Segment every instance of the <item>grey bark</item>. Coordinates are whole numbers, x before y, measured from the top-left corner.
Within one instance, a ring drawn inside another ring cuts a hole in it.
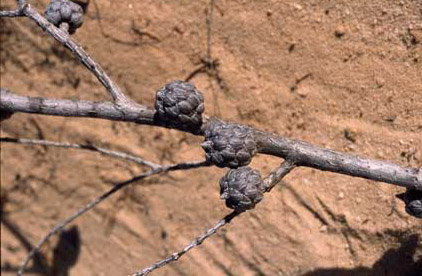
[[[293,140],[260,131],[256,131],[256,137],[260,153],[273,155],[292,160],[296,165],[310,167],[321,170],[334,172],[367,179],[384,182],[422,191],[422,168],[414,168],[404,167],[388,162],[368,159],[315,146],[305,142]]]
[[[158,119],[154,110],[136,103],[129,99],[102,69],[99,64],[92,59],[81,46],[74,41],[68,34],[51,24],[24,0],[18,0],[19,14],[23,14],[35,22],[43,29],[72,52],[80,62],[86,66],[101,82],[113,99],[113,102],[74,101],[70,100],[56,100],[19,96],[2,89],[1,93],[0,112],[5,113],[22,112],[48,115],[76,117],[89,117],[120,121],[125,121],[158,126],[166,126],[164,122]],[[422,168],[406,168],[387,162],[361,158],[353,155],[337,152],[312,145],[305,142],[293,140],[267,133],[251,128],[254,133],[254,139],[258,148],[258,153],[269,154],[293,161],[296,165],[310,167],[388,183],[422,191]],[[203,135],[209,126],[208,118],[204,116],[204,123],[200,131],[194,134]],[[192,132],[192,131],[181,129],[185,131]]]
[[[250,128],[258,148],[258,153],[268,154],[290,160],[298,166],[304,166],[326,171],[334,172],[388,183],[408,188],[422,191],[422,169],[405,167],[393,164],[389,162],[367,159],[315,146],[305,142],[294,140]],[[120,105],[110,102],[100,102],[77,100],[62,100],[46,99],[34,97],[20,96],[2,88],[0,95],[0,110],[10,112],[19,112],[71,117],[87,117],[130,122],[141,124],[160,126],[166,125],[155,118],[155,110],[134,103]],[[197,134],[202,135],[209,126],[207,117],[201,129],[204,130]]]
[[[0,101],[0,110],[12,112],[19,112],[40,114],[67,117],[88,117],[119,121],[125,121],[149,125],[154,125],[159,124],[154,119],[155,110],[147,108],[143,106],[135,104],[120,106],[111,102],[107,102],[76,100],[60,100],[35,97],[22,96],[15,94],[4,88],[1,88]]]
[[[160,261],[155,263],[150,266],[139,271],[131,276],[144,276],[159,268],[169,264],[176,261],[189,251],[199,245],[205,240],[213,235],[221,228],[230,223],[233,219],[247,211],[248,210],[235,210],[228,214],[216,224],[212,227],[208,229],[205,233],[195,239],[181,250]],[[263,180],[264,185],[267,187],[273,187],[295,167],[295,165],[289,161],[284,161],[278,168],[265,178]],[[270,190],[265,190],[262,192],[267,192]]]
[[[17,0],[19,10],[11,11],[0,11],[0,17],[12,17],[25,16],[34,21],[44,30],[73,53],[78,60],[97,77],[112,98],[114,102],[101,102],[78,100],[59,100],[20,96],[12,93],[2,88],[0,92],[0,121],[7,119],[14,113],[19,112],[70,117],[88,117],[173,128],[203,136],[210,128],[209,119],[203,115],[203,123],[199,131],[194,131],[176,126],[166,124],[164,119],[158,116],[155,110],[136,103],[129,99],[94,60],[87,53],[78,43],[69,36],[66,26],[62,26],[64,30],[56,27],[50,23],[24,0]],[[250,152],[250,159],[256,153],[268,154],[284,158],[286,161],[263,181],[262,192],[269,192],[280,179],[287,174],[296,166],[305,166],[388,183],[406,187],[409,191],[414,190],[422,191],[422,168],[406,168],[391,163],[363,158],[318,147],[305,142],[293,140],[234,123],[230,123],[231,127],[244,129],[252,135],[247,137],[258,147]],[[174,261],[209,237],[240,213],[235,211],[190,244],[181,251],[175,253],[170,257],[151,266],[134,275],[145,275],[155,269]],[[41,243],[46,242],[53,233],[71,221],[97,204],[102,200],[120,188],[113,189],[77,213],[62,225],[58,225]],[[406,210],[411,207],[420,213],[421,208],[420,199],[418,196],[417,201],[406,198],[409,204]],[[165,170],[192,168],[192,164],[182,164]],[[208,35],[208,60],[211,56],[210,37],[211,30],[209,26]],[[31,256],[32,251],[24,262],[19,272],[21,274]],[[85,148],[78,145],[53,144],[57,146],[62,146],[78,148]],[[200,163],[195,165],[201,166],[210,165],[209,163]],[[244,143],[246,139],[239,139],[239,143]],[[209,17],[212,18],[212,5]],[[124,182],[120,187],[130,182]]]
[[[18,10],[6,11],[0,11],[0,17],[19,17],[24,16],[23,11],[19,9]]]
[[[79,45],[69,36],[67,32],[60,29],[56,27],[34,9],[28,4],[24,4],[22,8],[23,14],[37,23],[40,27],[51,35],[55,39],[62,44],[72,52],[82,64],[86,66],[97,78],[107,90],[110,95],[114,101],[120,105],[124,105],[132,102],[120,89],[104,71],[98,63],[93,60],[83,48]]]

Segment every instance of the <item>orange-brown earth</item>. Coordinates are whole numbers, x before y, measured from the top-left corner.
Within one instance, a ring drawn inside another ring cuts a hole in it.
[[[212,25],[212,57],[218,60],[219,82],[212,72],[196,74],[191,80],[205,95],[207,113],[336,150],[413,167],[422,167],[422,1],[345,0],[335,1],[238,1],[216,0]],[[305,168],[297,168],[253,210],[244,214],[199,247],[153,275],[418,275],[422,269],[422,221],[407,216],[401,201],[394,197],[404,189],[391,185]],[[219,197],[218,181],[226,170],[212,167],[160,175],[127,187],[73,223],[73,228],[43,248],[43,256],[56,275],[127,275],[160,259],[181,248],[229,212]],[[183,79],[200,66],[207,53],[206,1],[118,1],[94,0],[89,2],[85,23],[74,36],[131,98],[140,103],[153,105],[155,91],[171,80]],[[89,152],[1,143],[1,190],[2,194],[1,257],[2,274],[11,276],[26,253],[24,238],[33,245],[54,225],[109,188],[114,182],[124,180],[146,169],[133,164]],[[1,86],[25,95],[69,99],[108,100],[104,87],[71,54],[26,18],[1,19]],[[0,127],[2,136],[86,143],[137,154],[155,162],[166,164],[182,161],[202,159],[201,138],[173,130],[93,119],[51,117],[16,113]],[[258,155],[251,164],[265,175],[281,161],[276,158]],[[4,0],[1,9],[13,9],[16,1]],[[43,265],[29,267],[30,275],[39,275]],[[42,10],[49,1],[29,1]]]

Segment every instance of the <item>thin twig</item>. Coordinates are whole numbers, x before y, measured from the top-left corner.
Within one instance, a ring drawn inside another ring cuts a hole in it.
[[[98,152],[102,154],[114,157],[123,159],[134,162],[138,164],[147,166],[151,168],[156,168],[160,167],[160,165],[143,159],[143,158],[130,154],[118,151],[114,151],[103,148],[90,144],[76,144],[43,140],[18,138],[0,137],[0,142],[9,143],[14,143],[32,145],[38,145],[54,147],[69,148],[79,149],[91,151]]]
[[[206,239],[210,237],[214,234],[221,228],[230,222],[234,218],[241,214],[237,211],[233,211],[227,215],[221,220],[211,228],[207,230],[204,234],[198,237],[180,251],[174,253],[168,257],[148,267],[133,274],[133,276],[143,276],[148,274],[153,271],[170,263],[176,261],[182,256],[189,251],[202,243]]]
[[[204,234],[198,237],[180,251],[176,252],[164,259],[160,261],[155,263],[148,267],[137,272],[132,276],[144,276],[157,269],[164,266],[176,261],[182,257],[186,253],[192,249],[199,245],[205,240],[213,235],[221,228],[228,224],[233,219],[242,213],[244,213],[236,211],[236,210],[227,215],[216,224],[205,232]],[[269,185],[273,187],[296,166],[291,160],[286,160],[273,172],[268,175],[263,181]],[[270,190],[266,190],[263,192],[267,192]]]
[[[4,11],[0,11],[0,17],[20,17],[24,16],[24,15],[21,9],[17,9],[17,10]]]
[[[265,192],[270,192],[275,185],[280,182],[281,179],[289,173],[297,166],[293,161],[287,160],[286,160],[275,170],[268,175],[263,181],[262,191]]]
[[[76,56],[79,61],[83,64],[94,74],[107,90],[112,98],[118,105],[135,104],[133,101],[128,98],[104,71],[98,63],[94,61],[82,47],[75,40],[71,38],[67,32],[60,29],[51,24],[30,5],[26,4],[22,9],[24,14],[29,18],[37,23],[40,27],[51,35],[55,39],[66,47]]]
[[[19,226],[15,224],[4,214],[1,215],[2,231],[4,227],[14,235],[19,241],[25,249],[29,252],[34,249],[34,245],[25,237],[27,236],[23,235],[22,231]],[[37,253],[34,254],[34,263],[33,268],[39,272],[41,272],[45,274],[46,275],[50,275],[51,272],[49,268],[47,260],[45,256],[37,252]]]
[[[211,42],[212,34],[212,27],[214,4],[215,0],[210,0],[208,8],[207,18],[206,22],[207,28],[207,56],[206,58],[208,63],[209,61],[211,67],[212,65],[213,67],[212,56],[212,40]]]
[[[85,117],[98,118],[110,120],[134,122],[136,123],[148,125],[158,125],[154,118],[155,110],[139,105],[132,105],[118,106],[112,102],[85,101],[83,100],[63,100],[47,99],[36,97],[21,96],[13,93],[6,89],[1,88],[0,93],[0,110],[5,110],[11,112],[20,112],[69,117]]]
[[[112,188],[95,199],[82,208],[77,211],[71,216],[62,222],[53,227],[46,236],[43,237],[37,244],[28,254],[23,260],[17,274],[18,276],[22,275],[28,263],[33,257],[40,249],[52,236],[60,231],[66,227],[70,223],[82,215],[96,206],[104,200],[122,188],[130,184],[150,176],[165,172],[173,171],[178,170],[185,170],[203,167],[209,165],[204,161],[195,161],[193,162],[187,162],[165,166],[161,166],[150,170],[140,175],[134,177],[130,179],[119,183],[113,186]]]
[[[26,0],[17,0],[18,7],[21,8],[26,4],[27,4],[28,1]]]
[[[201,58],[202,64],[191,72],[185,79],[185,81],[189,81],[193,78],[198,74],[203,73],[207,73],[210,77],[215,78],[219,84],[217,68],[219,64],[218,60],[214,60],[212,57],[212,34],[213,14],[215,2],[214,0],[210,0],[206,9],[206,54],[205,58]]]
[[[64,22],[60,24],[59,28],[63,31],[67,33],[69,33],[69,24],[65,22]]]

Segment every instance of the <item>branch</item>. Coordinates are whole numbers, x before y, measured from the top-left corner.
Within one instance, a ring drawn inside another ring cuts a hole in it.
[[[59,232],[63,229],[70,223],[82,215],[96,206],[104,200],[119,190],[128,185],[135,182],[150,176],[165,172],[179,170],[185,170],[203,167],[208,165],[203,161],[196,161],[192,162],[188,162],[153,168],[146,172],[140,175],[136,176],[131,179],[119,183],[113,186],[112,188],[95,199],[82,208],[77,211],[71,216],[62,222],[56,225],[50,230],[48,234],[38,241],[37,245],[33,248],[31,250],[22,262],[17,274],[18,276],[22,275],[28,263],[35,255],[46,242],[55,234]]]
[[[114,102],[101,102],[77,100],[59,100],[20,96],[2,88],[0,92],[0,119],[5,119],[11,114],[18,112],[70,117],[87,117],[174,128],[178,126],[171,127],[157,118],[155,110],[136,103],[127,97],[103,70],[76,41],[71,38],[67,32],[68,26],[62,25],[60,29],[50,23],[24,0],[18,0],[18,11],[0,11],[0,17],[9,17],[26,16],[35,22],[55,39],[71,51],[81,63],[85,65],[97,78],[107,90]],[[264,180],[263,192],[268,192],[286,175],[296,166],[303,166],[340,173],[393,184],[422,191],[422,168],[407,168],[385,162],[362,158],[322,148],[300,141],[293,140],[264,132],[253,128],[245,127],[249,129],[257,146],[257,152],[281,157],[287,160]],[[148,172],[116,185],[87,205],[63,222],[55,226],[37,245],[24,260],[17,275],[21,275],[29,261],[45,242],[75,219],[94,207],[118,190],[131,183],[157,173],[174,170],[195,168],[210,165],[205,162],[184,163],[168,166],[160,166],[150,163],[151,168]],[[159,262],[135,274],[136,275],[145,275],[158,268],[177,260],[184,254],[200,244],[243,211],[235,211],[228,215],[182,250]],[[94,150],[106,154],[135,161],[146,163],[133,156],[129,157],[123,154],[85,145],[58,143],[48,141],[19,139],[25,140],[27,144],[43,144],[49,146],[54,146]],[[207,58],[211,58],[211,26],[214,0],[210,0],[210,8],[207,20]],[[193,134],[204,135],[209,127],[208,117],[205,117],[201,129]],[[7,137],[1,141],[11,142]],[[178,129],[189,132],[189,130]]]
[[[158,262],[133,274],[133,276],[144,276],[157,269],[164,266],[176,261],[182,257],[186,253],[197,246],[201,244],[205,240],[215,234],[218,230],[226,225],[232,221],[236,217],[243,213],[243,211],[238,211],[234,210],[223,218],[219,222],[209,229],[202,235],[193,240],[193,241],[181,250]],[[296,166],[293,161],[286,160],[273,172],[266,177],[263,181],[265,185],[273,187]],[[269,192],[268,189],[263,192]]]
[[[212,44],[211,37],[212,28],[211,30],[213,20],[213,16],[214,4],[215,0],[210,0],[207,11],[207,17],[206,21],[207,29],[207,57],[206,55],[207,62],[209,62],[212,67],[214,65],[212,61]]]
[[[260,131],[256,131],[256,138],[260,153],[273,155],[292,160],[299,166],[309,167],[325,171],[329,171],[372,180],[379,181],[422,191],[422,168],[415,168],[403,167],[384,161],[368,159],[315,146],[302,141],[293,140]]]
[[[114,102],[118,103],[118,106],[125,105],[131,103],[132,105],[136,104],[126,96],[104,71],[98,63],[94,61],[82,47],[73,39],[69,35],[66,31],[56,27],[41,15],[29,4],[20,3],[20,7],[23,4],[22,9],[23,14],[38,24],[42,29],[48,33],[55,39],[62,44],[72,52],[82,64],[86,66],[97,78],[107,90]]]
[[[105,148],[98,147],[91,144],[78,144],[64,143],[44,140],[16,138],[0,137],[0,142],[33,145],[40,145],[45,146],[67,148],[71,148],[91,151],[98,152],[102,154],[126,160],[131,161],[138,164],[147,166],[151,168],[156,168],[160,167],[160,165],[147,161],[137,156],[130,154],[122,152],[116,151],[112,151]]]
[[[16,9],[18,10],[4,11],[0,11],[0,17],[20,17],[24,16],[23,11],[20,9]]]
[[[226,225],[231,222],[230,221],[242,213],[236,211],[232,211],[231,213],[227,215],[221,220],[211,228],[207,230],[204,234],[198,237],[180,251],[174,253],[168,257],[140,271],[136,272],[133,276],[142,276],[146,275],[155,270],[166,265],[178,260],[182,256],[189,251],[199,245],[205,240],[215,234],[218,230]]]
[[[21,8],[26,4],[27,4],[28,1],[26,0],[17,0],[18,7]]]
[[[82,100],[62,100],[48,99],[36,97],[21,96],[13,93],[1,87],[0,92],[0,110],[3,110],[11,112],[19,112],[68,117],[83,117],[98,118],[110,120],[131,122],[148,125],[158,125],[154,118],[155,111],[146,107],[135,104],[129,104],[119,107],[117,104],[110,102],[86,101]]]
[[[22,13],[34,21],[44,30],[75,54],[78,60],[84,64],[101,82],[113,98],[114,103],[105,102],[58,100],[19,96],[1,89],[0,111],[7,112],[21,112],[60,116],[85,117],[92,117],[120,121],[126,121],[150,125],[167,126],[155,118],[155,111],[147,107],[138,104],[127,98],[102,69],[67,33],[51,24],[25,1],[19,0],[18,5]],[[345,174],[388,183],[422,191],[422,168],[407,168],[385,162],[362,158],[314,146],[304,142],[288,139],[253,129],[259,152],[293,160],[299,166],[305,166],[328,171]],[[214,0],[210,1],[208,24],[211,23]],[[194,134],[204,134],[207,126],[207,117],[201,131]]]
[[[279,167],[268,175],[263,181],[263,186],[262,188],[263,192],[270,192],[275,185],[280,182],[281,179],[283,178],[294,169],[297,165],[293,162],[289,160],[284,161]]]
[[[287,138],[264,132],[250,127],[258,148],[258,152],[292,160],[299,166],[309,167],[321,170],[334,172],[367,179],[384,182],[408,188],[422,191],[422,169],[403,167],[384,161],[368,159],[315,146],[308,143]],[[155,117],[155,110],[135,104],[128,104],[119,107],[114,103],[77,100],[58,100],[33,97],[19,96],[3,88],[0,91],[0,110],[11,112],[20,112],[69,117],[87,117],[130,122],[141,124],[169,127]],[[208,126],[206,119],[199,134],[203,135]]]

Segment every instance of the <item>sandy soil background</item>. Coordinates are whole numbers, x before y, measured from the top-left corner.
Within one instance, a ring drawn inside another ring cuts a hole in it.
[[[212,26],[212,57],[220,62],[216,72],[207,70],[194,75],[191,80],[205,95],[206,113],[333,149],[414,167],[422,167],[422,4],[421,0],[405,1],[356,0],[352,1],[240,1],[216,0]],[[405,189],[385,184],[301,167],[292,173],[253,210],[236,219],[227,227],[177,262],[159,271],[153,275],[422,275],[422,222],[405,215],[403,203],[394,197]],[[219,197],[218,181],[226,169],[203,168],[185,172],[173,172],[131,185],[76,221],[67,231],[44,247],[42,256],[47,263],[38,262],[31,266],[29,275],[46,275],[45,268],[55,275],[127,275],[158,260],[181,248],[229,212]],[[143,104],[152,105],[156,90],[171,80],[184,79],[201,66],[207,54],[207,1],[130,1],[92,0],[88,3],[85,24],[74,36],[131,98]],[[2,274],[11,276],[27,252],[28,243],[36,243],[51,227],[106,190],[115,182],[127,179],[145,170],[141,167],[94,153],[23,145],[1,144],[1,194],[2,198],[1,257]],[[25,95],[71,99],[108,100],[105,89],[71,54],[27,19],[1,19],[1,86]],[[152,161],[165,164],[204,158],[200,146],[201,138],[171,130],[91,119],[65,118],[18,114],[1,124],[1,136],[42,139],[93,144],[140,155]],[[257,156],[251,166],[266,174],[281,161],[277,158]],[[13,8],[16,1],[2,0],[2,9]],[[42,10],[48,1],[30,1]]]

